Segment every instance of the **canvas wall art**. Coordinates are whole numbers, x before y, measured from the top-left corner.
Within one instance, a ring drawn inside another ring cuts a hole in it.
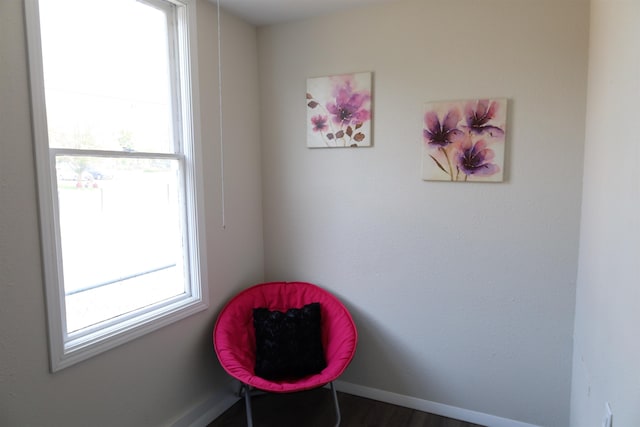
[[[372,146],[371,133],[371,100],[372,72],[365,72],[314,78],[308,78],[307,83],[306,105],[307,109],[307,146],[312,148],[359,147]]]
[[[427,103],[425,107],[423,141],[422,176],[424,180],[435,181],[479,182],[502,182],[504,177],[505,131],[507,112],[507,99],[479,99],[463,101]]]

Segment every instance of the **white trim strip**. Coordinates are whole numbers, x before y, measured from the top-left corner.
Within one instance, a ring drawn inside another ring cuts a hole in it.
[[[184,157],[182,154],[170,153],[148,152],[111,151],[107,150],[83,149],[61,148],[50,148],[51,155],[56,156],[68,156],[105,157],[120,158],[167,159],[176,159],[180,160]]]
[[[235,404],[240,398],[237,394],[228,392],[224,387],[224,392],[213,393],[204,401],[185,413],[172,424],[171,427],[206,427]],[[230,380],[227,387],[230,389],[239,387],[237,381]]]
[[[535,425],[500,417],[471,410],[457,407],[382,390],[341,381],[337,381],[334,383],[338,391],[362,397],[376,400],[442,416],[489,427],[540,427]]]
[[[47,321],[50,351],[50,370],[55,371],[58,364],[60,355],[64,353],[63,342],[65,319],[64,314],[64,296],[61,291],[62,287],[57,287],[53,282],[61,280],[61,272],[58,267],[61,263],[56,241],[60,241],[58,223],[55,215],[57,208],[57,194],[55,181],[51,179],[53,167],[48,146],[47,119],[45,105],[45,94],[39,10],[38,0],[25,0],[25,10],[26,30],[28,49],[30,86],[32,109],[32,121],[38,188],[40,230],[42,243],[41,249],[44,268],[45,291],[47,303]],[[58,254],[56,259],[50,254]]]

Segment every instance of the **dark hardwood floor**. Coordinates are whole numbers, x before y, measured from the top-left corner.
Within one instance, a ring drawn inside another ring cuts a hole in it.
[[[333,427],[335,423],[335,415],[331,392],[325,388],[290,394],[265,394],[252,397],[254,427]],[[483,427],[478,425],[435,415],[411,409],[338,392],[338,398],[342,416],[340,427]],[[246,423],[244,400],[240,400],[217,419],[207,427],[245,427]]]

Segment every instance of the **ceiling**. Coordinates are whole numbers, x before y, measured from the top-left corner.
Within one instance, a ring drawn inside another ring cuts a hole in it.
[[[281,23],[296,20],[323,15],[338,11],[371,4],[376,4],[395,1],[397,0],[220,0],[220,6],[225,10],[237,16],[254,25],[259,26]],[[211,0],[215,3],[216,0]]]

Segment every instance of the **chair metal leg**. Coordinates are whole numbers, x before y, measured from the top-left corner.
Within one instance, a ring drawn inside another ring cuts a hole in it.
[[[247,387],[244,383],[240,382],[239,383],[239,388],[237,394],[237,396],[243,398],[244,396],[245,388]]]
[[[252,391],[249,385],[242,383],[238,394],[242,397],[244,395],[247,424],[248,427],[253,427],[252,409],[251,402],[251,397]],[[333,382],[329,383],[332,394],[335,409],[336,419],[335,427],[339,427],[341,422],[341,413],[338,400],[337,392]],[[257,391],[257,394],[264,394],[260,391]]]
[[[341,415],[338,400],[337,393],[334,385],[333,382],[330,382],[330,386],[332,393],[335,407],[336,415],[336,422],[335,427],[339,427],[339,426],[341,422]]]
[[[253,427],[252,413],[251,404],[251,396],[250,389],[248,385],[243,385],[244,389],[245,406],[247,421],[247,426],[249,427]]]

